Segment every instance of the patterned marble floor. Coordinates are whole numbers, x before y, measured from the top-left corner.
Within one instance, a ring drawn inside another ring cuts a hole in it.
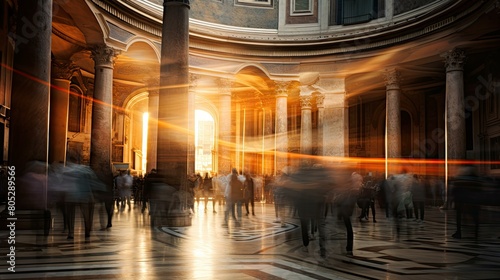
[[[381,211],[377,213],[377,223],[353,220],[355,238],[354,257],[345,257],[345,231],[342,224],[333,217],[328,217],[327,232],[327,258],[320,258],[318,240],[312,240],[307,253],[302,251],[298,219],[288,219],[285,228],[274,222],[274,206],[267,204],[256,203],[256,216],[243,216],[240,227],[231,221],[227,227],[223,227],[223,212],[216,206],[217,213],[212,213],[211,203],[206,214],[201,202],[192,218],[192,226],[183,228],[149,227],[149,214],[140,212],[140,207],[132,205],[132,209],[115,209],[113,228],[100,231],[99,208],[94,219],[95,229],[89,239],[84,239],[81,220],[78,220],[74,240],[68,240],[62,230],[61,214],[54,212],[54,225],[48,237],[40,231],[16,230],[16,273],[8,272],[8,231],[0,231],[0,255],[2,259],[0,267],[0,279],[500,279],[500,212],[484,210],[478,239],[473,238],[472,228],[467,220],[463,233],[464,239],[457,240],[450,237],[455,229],[453,210],[444,211],[437,208],[426,208],[426,221],[422,223],[406,219],[401,221],[401,233],[397,236],[393,221],[386,219]]]

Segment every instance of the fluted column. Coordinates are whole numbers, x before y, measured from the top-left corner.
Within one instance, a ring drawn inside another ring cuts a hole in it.
[[[146,172],[150,172],[152,169],[157,169],[157,147],[158,125],[158,112],[159,90],[159,76],[158,78],[149,80],[148,83],[148,111],[149,115],[148,124],[148,132],[147,155]]]
[[[276,127],[275,131],[276,135],[276,149],[277,153],[276,158],[276,171],[279,175],[284,167],[288,165],[288,125],[287,120],[288,116],[287,107],[288,87],[290,84],[290,82],[275,81],[276,91]]]
[[[454,49],[443,55],[445,59],[446,73],[446,146],[447,150],[446,153],[448,159],[453,160],[466,159],[466,134],[464,108],[464,82],[463,73],[465,58],[465,54],[462,50]],[[454,168],[452,168],[450,175],[454,176]]]
[[[317,127],[318,125],[317,132],[317,147],[318,149],[317,154],[321,156],[324,155],[323,146],[323,135],[324,131],[323,129],[324,117],[324,113],[325,109],[324,102],[325,96],[322,94],[318,94],[314,96],[316,100],[316,105],[318,109],[318,122]]]
[[[182,189],[187,188],[189,125],[189,98],[188,94],[189,76],[188,50],[189,46],[189,0],[164,0],[160,74],[159,108],[158,115],[158,144],[157,161],[158,173],[165,178],[167,184]]]
[[[21,177],[22,172],[26,170],[28,163],[37,160],[40,164],[38,170],[30,170],[44,174],[47,170],[48,153],[50,81],[51,51],[51,38],[52,1],[18,1],[15,56],[14,57],[14,68],[12,84],[11,108],[9,165],[16,166],[16,179]],[[46,179],[36,185],[30,184],[24,184],[20,181],[16,180],[16,199],[16,209],[47,209]],[[36,19],[38,24],[34,27],[30,19]]]
[[[220,111],[219,118],[219,133],[218,148],[219,152],[218,159],[219,164],[218,171],[219,174],[229,174],[231,170],[230,145],[231,147],[231,80],[227,79],[218,79],[219,85],[220,94],[219,107]]]
[[[65,164],[66,160],[67,137],[69,102],[70,88],[70,80],[75,69],[75,66],[69,61],[52,60],[52,65],[51,74],[52,78],[51,81],[52,85],[50,93],[50,118],[49,141],[49,163],[53,163],[56,162]]]
[[[92,119],[91,137],[90,160],[90,166],[101,180],[109,186],[112,186],[112,181],[113,177],[111,164],[112,148],[112,117],[113,77],[114,59],[117,53],[114,49],[106,46],[98,46],[92,50],[92,58],[95,64],[94,91],[93,96]]]
[[[400,75],[396,69],[392,68],[386,70],[385,74],[386,82],[386,156],[388,160],[397,159],[401,157],[401,111],[400,107],[401,91],[399,83]],[[399,171],[395,164],[389,163],[387,173],[392,174],[398,173]]]
[[[311,111],[312,105],[311,107],[312,95],[299,95],[301,107],[301,125],[300,146],[300,150],[301,154],[306,155],[312,155],[312,118]],[[311,164],[311,160],[306,157],[300,162],[307,165]]]

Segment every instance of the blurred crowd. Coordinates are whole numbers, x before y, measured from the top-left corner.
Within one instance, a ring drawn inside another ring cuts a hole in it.
[[[303,251],[308,251],[310,241],[318,238],[321,257],[326,255],[326,224],[331,221],[341,222],[345,228],[346,240],[345,255],[353,256],[354,238],[352,216],[360,223],[377,223],[377,217],[391,220],[398,232],[402,220],[410,220],[420,224],[424,223],[426,207],[437,207],[456,210],[457,228],[453,238],[462,238],[462,217],[470,214],[473,218],[477,238],[481,206],[499,206],[498,197],[500,188],[498,179],[481,175],[475,166],[461,166],[446,190],[444,178],[437,176],[423,176],[404,169],[398,174],[392,174],[386,178],[384,174],[368,172],[364,174],[356,169],[343,166],[324,166],[320,164],[302,165],[298,167],[287,166],[276,176],[259,176],[233,168],[230,174],[200,173],[188,174],[185,186],[169,186],[155,168],[145,175],[133,176],[129,170],[119,170],[112,181],[112,185],[105,184],[89,166],[78,164],[78,159],[71,159],[65,164],[53,164],[47,169],[43,163],[31,162],[17,180],[33,192],[26,201],[37,206],[43,198],[39,186],[47,181],[47,205],[62,213],[64,229],[68,239],[74,239],[76,212],[82,215],[85,238],[90,237],[94,222],[94,212],[98,210],[101,228],[112,228],[112,217],[115,210],[132,210],[132,203],[151,216],[151,226],[161,224],[163,219],[174,213],[186,213],[193,216],[201,204],[205,213],[210,209],[214,215],[218,210],[224,213],[223,227],[240,226],[244,215],[256,216],[255,202],[274,204],[274,222],[284,227],[294,219],[298,219],[301,230]],[[0,202],[6,203],[7,191],[7,173],[0,169]],[[377,209],[384,211],[377,215]]]

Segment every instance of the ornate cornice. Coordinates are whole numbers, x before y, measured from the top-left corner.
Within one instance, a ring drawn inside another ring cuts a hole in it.
[[[318,32],[314,34],[279,34],[278,30],[243,28],[212,24],[190,18],[190,36],[194,39],[199,37],[214,41],[221,41],[225,44],[208,44],[190,39],[190,48],[199,50],[231,53],[235,55],[246,55],[268,57],[289,57],[331,55],[358,52],[397,44],[412,40],[447,28],[475,13],[467,22],[462,22],[460,26],[465,27],[472,23],[486,11],[496,4],[491,2],[477,1],[471,4],[460,1],[445,1],[430,5],[425,9],[421,9],[418,13],[426,13],[425,18],[416,13],[398,16],[389,21],[362,24],[353,31],[353,27],[334,29],[330,32]],[[116,18],[156,36],[161,36],[161,7],[151,6],[145,7],[142,3],[126,4],[122,1],[117,1],[116,5],[111,5],[102,0],[90,0],[97,6]],[[308,45],[310,50],[269,50],[264,48],[254,49],[250,52],[245,48],[235,48],[236,45],[259,46],[291,47]],[[146,23],[124,12],[126,8],[157,22],[157,25]],[[404,33],[405,24],[417,31]],[[359,38],[364,36],[367,40],[363,44],[359,44]],[[381,40],[382,36],[391,38]],[[422,25],[416,29],[415,25]],[[341,43],[341,47],[335,46]]]
[[[441,55],[445,60],[444,61],[446,69],[447,72],[454,71],[463,71],[464,67],[464,64],[466,60],[466,56],[464,51],[460,49],[453,49]]]

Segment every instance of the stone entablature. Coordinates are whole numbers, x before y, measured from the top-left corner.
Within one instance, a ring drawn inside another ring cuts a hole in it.
[[[309,28],[297,36],[297,32],[288,33],[275,29],[245,28],[206,22],[190,18],[190,48],[211,51],[222,47],[219,45],[215,45],[197,42],[196,38],[202,38],[214,41],[224,40],[224,46],[231,44],[230,52],[237,55],[242,55],[284,57],[331,55],[362,51],[397,44],[448,28],[450,25],[468,18],[472,20],[495,5],[494,1],[467,3],[463,1],[451,1],[445,0],[432,3],[420,8],[396,16],[390,20],[380,19],[364,24],[349,26],[337,26],[329,27],[326,31],[318,26],[314,28]],[[94,4],[103,9],[113,16],[131,25],[156,36],[161,36],[161,6],[152,4],[145,6],[138,3],[133,4],[120,1],[115,6],[101,0],[92,0]],[[269,51],[261,49],[248,52],[248,47],[270,45],[275,47],[281,44],[285,49]],[[289,50],[285,48],[305,44],[315,45],[309,50]],[[361,45],[358,39],[361,36],[367,38]],[[132,17],[130,11],[136,12],[138,16]],[[229,52],[222,48],[221,52]],[[445,11],[447,16],[442,16]]]

